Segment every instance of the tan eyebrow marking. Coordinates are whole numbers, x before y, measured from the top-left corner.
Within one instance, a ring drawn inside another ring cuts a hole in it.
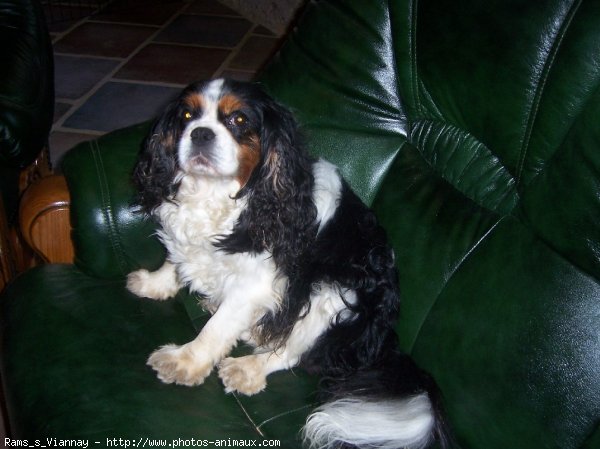
[[[192,110],[201,110],[205,107],[205,102],[204,98],[201,94],[195,93],[193,93],[188,95],[183,99],[183,103],[187,106]]]
[[[219,101],[218,107],[221,112],[226,116],[236,111],[242,109],[245,105],[239,98],[234,95],[230,94],[224,94]]]

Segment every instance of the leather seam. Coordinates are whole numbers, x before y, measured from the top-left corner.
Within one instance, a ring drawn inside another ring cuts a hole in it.
[[[521,184],[526,158],[528,153],[530,140],[538,114],[539,108],[550,73],[554,65],[555,59],[561,47],[562,42],[571,24],[573,19],[581,4],[582,0],[579,0],[572,5],[555,38],[551,48],[549,56],[544,65],[537,83],[533,100],[529,112],[519,158],[515,179],[517,187]]]
[[[98,183],[100,188],[101,203],[103,214],[107,223],[107,229],[112,251],[116,258],[118,263],[119,269],[122,274],[126,274],[125,263],[122,257],[122,246],[120,242],[119,234],[113,214],[113,210],[111,206],[111,198],[107,180],[103,173],[105,173],[102,158],[99,151],[98,141],[92,141],[91,148],[93,158],[96,169]]]
[[[564,136],[557,147],[557,149],[545,162],[543,167],[534,176],[527,185],[527,190],[524,189],[522,196],[524,198],[528,191],[534,184],[540,178],[551,168],[560,154],[560,149],[570,136],[573,128],[576,124],[579,117],[592,101],[594,101],[600,92],[600,84],[596,84],[598,85],[591,91],[588,99],[582,103],[581,107],[578,113],[574,118],[566,130]]]
[[[418,90],[417,55],[417,20],[418,0],[413,0],[411,3],[411,13],[410,48],[411,54],[410,58],[411,62],[411,96],[417,113],[422,114],[419,97]]]
[[[396,52],[396,46],[394,40],[393,24],[392,15],[392,8],[389,0],[388,0],[387,9],[388,30],[390,42],[391,42],[390,47],[391,58],[393,67],[392,68],[393,73],[397,73],[399,68]],[[397,78],[394,84],[395,90],[395,96],[394,101],[397,111],[396,111],[399,116],[405,114],[404,108],[402,103],[400,89],[399,81]]]
[[[409,354],[413,354],[412,353],[421,333],[423,327],[427,321],[432,310],[438,302],[440,296],[448,284],[460,268],[473,253],[476,249],[480,247],[483,242],[488,240],[488,238],[501,222],[506,219],[506,216],[498,219],[479,239],[464,255],[456,264],[438,293],[425,314],[423,319],[414,335],[414,338],[408,349]]]

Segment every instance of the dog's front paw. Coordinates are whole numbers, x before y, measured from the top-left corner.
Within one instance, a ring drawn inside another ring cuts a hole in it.
[[[187,346],[165,345],[151,354],[147,362],[157,373],[157,377],[165,383],[172,383],[189,386],[193,386],[202,384],[204,380],[211,372],[213,367],[212,363],[194,354]]]
[[[262,391],[266,386],[266,376],[264,372],[264,365],[258,356],[251,355],[237,358],[226,358],[220,363],[219,375],[225,387],[225,391],[228,393],[236,391],[246,395],[253,395]]]
[[[127,277],[127,282],[126,286],[129,291],[138,296],[159,300],[164,300],[174,296],[177,292],[179,288],[172,280],[159,271],[155,272],[151,272],[145,269],[141,269],[130,273]]]

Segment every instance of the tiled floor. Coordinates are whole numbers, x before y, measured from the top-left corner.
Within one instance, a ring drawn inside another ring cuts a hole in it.
[[[76,143],[92,139],[112,130],[153,118],[169,100],[191,81],[218,76],[226,76],[241,79],[251,79],[278,46],[280,39],[268,30],[256,25],[215,0],[116,0],[99,12],[85,11],[89,15],[83,16],[80,9],[69,14],[62,5],[59,17],[49,6],[46,11],[54,45],[56,98],[55,121],[50,138],[51,157],[55,168],[59,168],[62,155]]]

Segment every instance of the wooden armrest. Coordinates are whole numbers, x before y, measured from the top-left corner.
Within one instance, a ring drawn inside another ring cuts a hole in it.
[[[10,234],[10,228],[7,221],[3,201],[2,195],[0,195],[0,293],[8,283],[13,279],[16,274],[16,267],[11,245]]]
[[[70,197],[65,178],[59,175],[52,175],[40,179],[29,187],[22,197],[19,214],[21,234],[27,243],[44,262],[57,263],[73,263],[74,251],[71,236],[71,228],[69,214]]]

